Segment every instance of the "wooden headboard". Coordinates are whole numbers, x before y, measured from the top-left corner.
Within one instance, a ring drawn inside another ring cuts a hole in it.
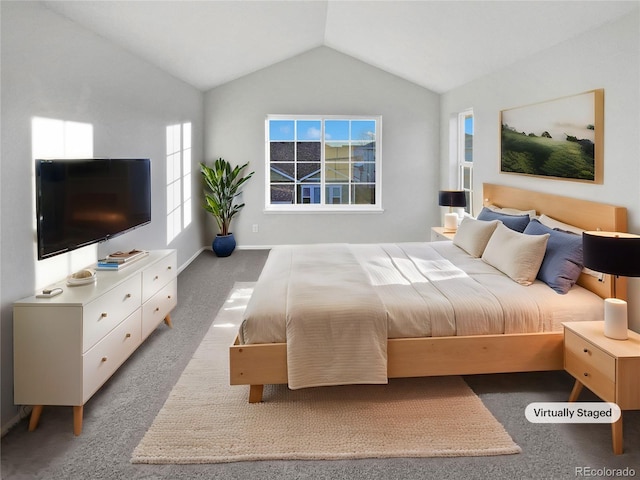
[[[491,204],[500,207],[508,207],[523,210],[536,210],[538,215],[545,214],[557,220],[585,230],[594,230],[627,232],[627,211],[625,207],[616,206],[595,202],[500,185],[484,183],[483,188],[483,205]],[[578,284],[604,298],[613,297],[613,282],[609,275],[605,275],[602,282],[592,275],[582,274],[578,280]],[[626,298],[626,281],[625,277],[619,277],[616,282],[617,298]]]

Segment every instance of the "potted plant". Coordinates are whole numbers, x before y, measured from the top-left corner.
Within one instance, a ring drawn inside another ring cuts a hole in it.
[[[241,186],[250,179],[254,172],[245,175],[241,174],[248,164],[232,167],[230,163],[222,158],[218,158],[211,167],[200,162],[201,171],[208,189],[205,193],[205,203],[204,208],[213,215],[219,228],[219,232],[213,242],[212,247],[217,256],[224,257],[231,255],[236,245],[235,238],[229,229],[232,218],[244,207],[244,203],[240,204],[234,203],[235,199],[241,192]]]

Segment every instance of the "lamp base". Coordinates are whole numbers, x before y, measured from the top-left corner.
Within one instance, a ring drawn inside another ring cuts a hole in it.
[[[445,232],[453,232],[457,231],[458,221],[458,215],[455,213],[446,213],[444,217],[444,226]]]
[[[609,338],[617,340],[628,340],[628,334],[627,301],[613,298],[609,298],[605,299],[604,312],[604,335]]]

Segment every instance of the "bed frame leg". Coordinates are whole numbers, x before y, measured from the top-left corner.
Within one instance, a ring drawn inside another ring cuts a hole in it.
[[[249,398],[249,403],[258,403],[262,401],[263,391],[264,385],[250,385]]]

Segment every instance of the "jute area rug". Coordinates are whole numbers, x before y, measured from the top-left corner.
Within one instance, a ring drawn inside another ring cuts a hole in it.
[[[160,412],[132,455],[132,463],[169,464],[213,463],[264,460],[339,459],[405,457],[442,457],[516,454],[521,450],[460,376],[389,380],[389,385],[363,385],[313,388],[293,391],[283,385],[265,386],[262,404],[248,404],[248,386],[229,386],[228,349],[234,339],[242,314],[252,290],[251,283],[237,283]]]

